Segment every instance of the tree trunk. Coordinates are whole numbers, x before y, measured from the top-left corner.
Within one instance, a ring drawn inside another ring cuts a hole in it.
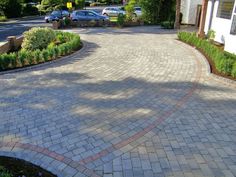
[[[181,0],[176,0],[176,13],[175,22],[175,26],[174,24],[175,29],[180,29],[180,14]]]
[[[202,9],[200,23],[198,34],[199,37],[204,38],[205,36],[205,32],[204,32],[206,17],[208,2],[208,0],[202,0]]]

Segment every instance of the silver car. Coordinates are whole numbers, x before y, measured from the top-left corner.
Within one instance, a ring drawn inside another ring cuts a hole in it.
[[[119,16],[117,15],[121,14],[125,15],[126,14],[125,9],[122,5],[122,7],[106,7],[104,10],[103,8],[102,15],[111,16]],[[143,14],[142,13],[141,7],[136,7],[138,6],[134,7],[134,15],[135,17],[139,17]]]
[[[108,17],[113,16],[118,16],[119,14],[123,14],[124,16],[125,12],[125,11],[118,7],[107,7],[103,9],[102,14],[103,15],[110,16]]]
[[[90,22],[97,22],[101,24],[105,24],[109,21],[109,17],[101,15],[93,11],[89,10],[76,10],[78,11],[73,11],[73,13],[71,15],[71,19],[72,21],[87,22],[87,23]]]

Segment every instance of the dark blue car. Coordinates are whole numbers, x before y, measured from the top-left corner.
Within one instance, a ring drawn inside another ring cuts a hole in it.
[[[109,17],[101,15],[93,11],[89,10],[79,10],[77,11],[73,11],[73,14],[72,12],[71,16],[72,21],[89,22],[105,22],[109,21]]]
[[[48,15],[46,16],[45,17],[45,22],[50,23],[48,22],[57,21],[63,18],[64,17],[69,17],[70,15],[71,14],[67,11],[65,10],[56,10],[52,12]]]

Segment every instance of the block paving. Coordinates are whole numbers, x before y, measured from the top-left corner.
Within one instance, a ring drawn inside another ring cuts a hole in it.
[[[157,26],[118,29],[114,28],[86,28],[67,30],[80,34],[83,42],[83,48],[70,56],[62,58],[57,61],[33,67],[25,70],[0,73],[0,155],[20,158],[29,161],[46,169],[61,177],[81,177],[85,176],[108,177],[196,177],[224,177],[236,177],[236,86],[235,81],[230,81],[216,77],[209,73],[209,68],[204,57],[193,48],[177,40],[176,31],[161,29]]]

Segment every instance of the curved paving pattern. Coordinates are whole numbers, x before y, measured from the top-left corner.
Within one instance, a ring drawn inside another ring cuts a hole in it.
[[[5,155],[23,158],[50,170],[59,176],[125,176],[129,177],[136,176],[236,176],[236,170],[236,105],[236,83],[229,84],[223,81],[219,82],[207,74],[207,66],[202,56],[192,48],[176,40],[175,32],[162,30],[157,27],[140,27],[138,28],[116,29],[105,29],[97,28],[91,29],[73,30],[80,34],[85,44],[84,49],[69,58],[60,60],[51,64],[42,65],[31,70],[5,74],[0,76],[0,155]]]

